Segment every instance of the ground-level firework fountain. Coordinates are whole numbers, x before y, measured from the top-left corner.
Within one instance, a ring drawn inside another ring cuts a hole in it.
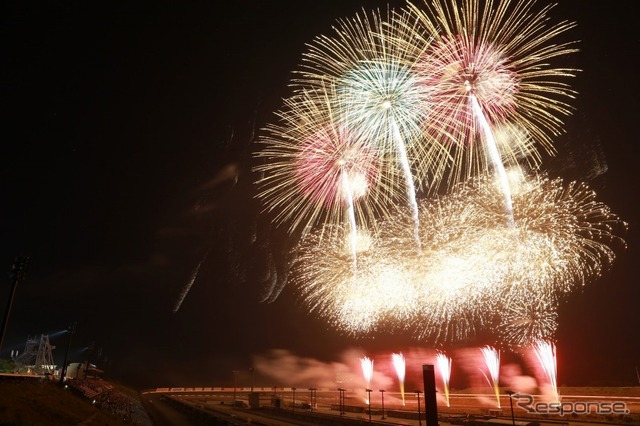
[[[500,354],[494,347],[486,346],[481,349],[489,374],[488,376],[483,372],[487,381],[494,391],[495,396],[496,398],[497,408],[501,408],[500,397],[499,379],[500,371]]]
[[[546,341],[538,341],[533,344],[532,349],[548,381],[548,383],[551,388],[553,402],[559,402],[559,397],[557,385],[557,367],[556,348],[553,343]]]
[[[392,362],[394,366],[399,382],[400,389],[402,401],[402,404],[405,405],[405,393],[404,386],[406,370],[406,364],[405,359],[402,353],[393,353],[392,356]]]
[[[366,384],[366,389],[370,389],[373,375],[373,368],[374,364],[373,360],[365,356],[360,359],[362,371]],[[369,398],[367,395],[366,402],[369,403]]]
[[[449,395],[449,387],[451,371],[452,361],[446,354],[442,353],[438,353],[436,357],[436,363],[439,372],[442,378],[445,401],[448,408],[450,406]]]

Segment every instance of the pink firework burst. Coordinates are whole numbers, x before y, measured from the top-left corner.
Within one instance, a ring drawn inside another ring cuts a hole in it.
[[[566,83],[566,78],[575,76],[578,70],[556,66],[556,60],[576,51],[575,42],[559,39],[576,24],[564,21],[553,25],[549,15],[553,5],[535,9],[535,0],[517,0],[513,2],[498,0],[463,0],[459,2],[447,0],[441,2],[425,3],[425,10],[410,4],[410,9],[433,37],[433,41],[414,67],[423,83],[432,89],[428,106],[431,125],[429,132],[434,139],[452,146],[454,159],[450,183],[467,178],[479,172],[496,167],[495,150],[499,160],[507,166],[516,165],[524,159],[533,167],[539,166],[541,159],[536,144],[551,155],[554,151],[551,137],[564,132],[561,117],[569,115],[573,109],[566,101],[576,95]],[[481,127],[483,122],[488,123],[496,148],[486,146],[489,132]]]
[[[309,93],[305,92],[285,100],[285,106],[277,113],[279,120],[264,129],[258,142],[260,149],[254,154],[258,163],[253,169],[260,174],[257,197],[262,201],[266,211],[275,211],[274,223],[287,225],[291,233],[300,229],[304,235],[318,224],[351,222],[352,227],[367,228],[378,217],[384,217],[394,204],[396,190],[393,184],[381,170],[385,166],[378,153],[372,146],[339,123],[330,103],[332,92],[328,87]]]
[[[471,143],[477,131],[477,121],[469,107],[469,93],[473,92],[482,106],[486,117],[491,125],[497,125],[515,111],[517,102],[516,95],[519,83],[519,77],[503,53],[488,43],[477,45],[467,37],[452,34],[451,38],[443,38],[433,43],[419,66],[422,68],[421,81],[429,87],[432,87],[430,108],[432,117],[437,117],[436,121],[442,132],[456,137],[455,142]]]
[[[379,166],[378,156],[369,144],[362,143],[353,137],[352,133],[346,128],[325,127],[320,129],[313,135],[301,142],[300,154],[294,160],[295,177],[301,192],[317,203],[328,209],[337,209],[336,203],[347,204],[350,197],[354,200],[364,197],[369,187],[376,182]]]

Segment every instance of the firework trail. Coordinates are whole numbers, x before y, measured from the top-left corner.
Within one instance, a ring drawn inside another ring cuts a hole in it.
[[[189,281],[182,290],[175,305],[173,309],[173,314],[177,313],[195,281],[199,272],[200,267],[205,260],[208,254],[207,252],[201,260],[197,265],[193,272]]]
[[[508,216],[508,226],[514,227],[513,210],[510,187],[506,171],[501,159],[492,130],[479,104],[476,96],[470,92],[469,97],[474,112],[485,136],[485,140],[487,144],[487,148],[491,163],[497,174],[505,200],[505,210]],[[469,85],[469,90],[471,90]]]
[[[486,346],[481,349],[489,374],[490,378],[482,371],[489,384],[493,388],[496,398],[497,408],[501,408],[500,399],[499,379],[500,365],[500,357],[499,353],[496,349],[489,346]]]
[[[413,221],[415,242],[420,250],[418,208],[416,198],[415,170],[419,187],[426,186],[428,180],[439,182],[449,161],[449,155],[446,147],[437,143],[424,143],[428,119],[424,105],[429,95],[429,87],[420,83],[412,69],[412,64],[419,59],[428,41],[422,38],[419,29],[400,14],[392,14],[389,10],[385,16],[377,9],[370,14],[355,15],[351,20],[338,20],[334,36],[320,36],[314,39],[303,56],[301,67],[293,84],[297,90],[329,84],[336,89],[334,102],[342,123],[371,144],[386,158],[390,160],[382,171],[390,176],[391,182],[402,181]],[[411,42],[399,43],[408,38]]]
[[[373,375],[373,364],[374,366],[373,360],[365,356],[360,359],[362,371],[366,384],[366,389],[370,389]],[[366,402],[368,403],[369,401],[367,398]]]
[[[353,258],[353,264],[354,274],[357,269],[357,226],[356,222],[353,198],[353,190],[350,178],[347,172],[343,170],[341,174],[343,185],[345,192],[348,206],[347,211],[348,220],[350,225],[351,231],[349,238],[352,256]]]
[[[392,363],[395,369],[399,382],[400,389],[403,407],[405,404],[405,394],[404,385],[406,369],[406,364],[405,359],[402,353],[392,353]]]
[[[624,248],[623,234],[627,225],[605,205],[597,200],[594,192],[585,185],[541,176],[525,177],[513,185],[515,228],[503,226],[505,214],[500,193],[496,191],[493,177],[485,176],[457,186],[449,195],[421,201],[421,235],[423,252],[419,257],[411,247],[412,235],[402,213],[398,213],[398,219],[377,224],[375,233],[370,233],[359,254],[358,274],[351,274],[351,261],[342,239],[321,238],[322,234],[340,234],[331,230],[319,230],[301,241],[295,250],[297,255],[291,269],[292,282],[311,312],[325,318],[339,330],[359,335],[373,332],[407,330],[413,333],[415,338],[439,343],[464,341],[480,330],[494,332],[508,345],[519,346],[526,343],[519,330],[527,331],[529,337],[550,336],[555,332],[555,311],[560,301],[601,274],[612,264],[617,250]],[[528,311],[540,313],[523,322],[513,317]]]
[[[533,346],[533,350],[539,362],[541,367],[547,378],[552,389],[553,397],[553,402],[559,402],[559,397],[557,385],[557,369],[556,348],[554,344],[548,341],[537,341]]]
[[[445,397],[447,407],[450,407],[449,396],[449,385],[451,372],[451,368],[452,360],[443,353],[438,353],[436,356],[436,364],[437,366],[443,381],[443,386]]]
[[[568,77],[574,77],[578,70],[551,66],[554,59],[577,51],[574,42],[562,42],[555,39],[574,27],[575,23],[564,22],[549,25],[552,5],[535,12],[533,0],[520,0],[515,2],[468,0],[456,2],[446,0],[442,2],[425,3],[424,10],[410,3],[409,10],[424,27],[422,33],[432,34],[433,40],[415,66],[422,83],[431,88],[428,109],[431,125],[428,131],[430,137],[453,147],[453,169],[448,182],[453,183],[484,172],[491,166],[500,178],[507,212],[511,212],[511,201],[504,163],[509,167],[517,166],[523,158],[535,169],[540,163],[541,156],[533,147],[530,138],[550,154],[554,153],[550,135],[557,135],[564,131],[560,117],[570,115],[571,107],[561,99],[574,98],[574,93],[564,81]],[[495,130],[501,128],[505,136],[499,144],[495,137]],[[508,216],[509,224],[513,225],[512,217]]]

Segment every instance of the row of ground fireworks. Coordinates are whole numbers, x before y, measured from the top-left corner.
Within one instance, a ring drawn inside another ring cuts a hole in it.
[[[625,225],[585,184],[549,178],[541,169],[543,154],[554,154],[553,138],[563,132],[562,117],[569,115],[574,94],[566,81],[578,71],[552,64],[577,51],[573,41],[561,41],[575,23],[550,24],[553,5],[537,10],[534,1],[466,1],[409,5],[405,9],[367,12],[337,22],[332,36],[319,36],[311,42],[291,83],[294,94],[285,100],[276,122],[265,127],[257,149],[258,195],[275,222],[301,235],[291,267],[292,282],[307,306],[341,331],[361,335],[387,330],[406,330],[419,339],[460,342],[479,332],[491,332],[494,338],[512,346],[526,346],[540,340],[552,340],[557,326],[557,306],[568,294],[601,275],[613,262]]]
[[[555,346],[547,342],[535,342],[532,349],[541,369],[545,374],[547,382],[546,386],[550,388],[550,397],[552,401],[559,401],[556,372],[557,368]],[[500,400],[501,395],[500,386],[500,354],[498,350],[490,346],[479,348],[484,361],[484,369],[480,369],[495,396],[495,403],[499,409],[501,405]],[[441,381],[441,392],[444,404],[450,406],[449,397],[452,359],[443,352],[437,352],[435,359],[435,366]],[[395,371],[397,375],[401,397],[404,404],[406,362],[402,353],[393,353],[391,359]],[[374,360],[365,356],[359,359],[367,389],[372,387],[374,371]]]

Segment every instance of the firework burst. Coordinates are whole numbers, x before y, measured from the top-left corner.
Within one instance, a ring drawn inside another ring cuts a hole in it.
[[[268,125],[259,141],[260,148],[255,155],[259,162],[254,169],[261,177],[258,181],[258,195],[268,212],[275,211],[275,223],[288,223],[290,233],[300,229],[304,235],[318,223],[349,223],[351,232],[355,241],[357,228],[365,228],[376,217],[384,217],[390,206],[397,202],[397,190],[381,171],[383,167],[382,160],[376,151],[367,143],[337,121],[334,111],[329,103],[330,89],[318,89],[317,93],[306,92],[285,100],[285,107],[278,113],[279,123]]]
[[[479,119],[482,115],[492,131],[497,128],[512,134],[499,144],[499,160],[509,166],[516,165],[523,158],[527,158],[531,166],[539,166],[540,157],[529,141],[518,136],[522,130],[548,153],[554,153],[551,137],[564,132],[561,116],[568,116],[573,109],[566,101],[576,95],[566,82],[567,78],[575,76],[578,70],[553,66],[553,61],[559,57],[576,52],[575,42],[563,42],[558,38],[574,27],[574,23],[565,21],[549,25],[551,5],[535,11],[535,0],[497,1],[464,0],[457,3],[448,1],[425,3],[426,8],[422,9],[410,4],[410,10],[434,38],[416,65],[421,81],[430,88],[429,114],[431,121],[429,132],[433,138],[450,143],[455,147],[453,181],[483,173],[494,162],[488,152],[489,146],[478,142],[485,135]],[[473,111],[473,101],[478,103],[479,111]]]
[[[491,331],[514,346],[526,343],[515,338],[517,330],[528,330],[528,338],[552,335],[555,331],[554,311],[559,301],[601,274],[613,261],[616,249],[625,246],[621,236],[627,226],[603,204],[595,200],[595,194],[587,186],[539,176],[528,178],[515,186],[514,228],[500,226],[505,214],[494,179],[486,176],[458,186],[450,195],[421,202],[421,234],[423,253],[418,256],[411,248],[410,220],[398,213],[395,219],[378,225],[367,246],[360,254],[358,274],[349,274],[350,262],[341,239],[321,240],[314,234],[302,241],[298,249],[300,255],[293,266],[293,281],[311,311],[327,318],[342,331],[359,334],[374,331],[407,329],[418,339],[439,342],[463,341],[479,331]],[[515,323],[513,315],[551,309],[528,318],[528,323]],[[506,323],[515,327],[499,334]]]
[[[414,238],[419,247],[417,233],[419,228],[416,187],[434,188],[441,179],[449,162],[449,154],[446,147],[436,142],[426,144],[424,138],[430,121],[425,108],[430,88],[420,83],[413,69],[413,65],[421,56],[428,42],[421,34],[416,22],[411,23],[402,13],[394,14],[388,11],[386,15],[377,10],[369,14],[364,13],[349,20],[338,20],[334,36],[320,36],[310,43],[294,82],[294,87],[301,89],[329,84],[336,89],[333,103],[342,123],[370,144],[388,160],[389,167],[383,169],[390,180],[403,185],[414,223]]]
[[[400,246],[413,253],[406,241],[396,245],[393,240],[382,237],[378,231],[362,239],[358,247],[358,270],[352,274],[349,250],[341,231],[328,230],[326,226],[306,237],[300,243],[292,265],[294,285],[300,290],[302,298],[312,311],[325,318],[339,329],[353,334],[364,334],[375,331],[379,326],[415,316],[415,310],[419,306],[414,285],[406,274],[406,267],[399,263],[393,248]]]
[[[558,318],[556,297],[551,293],[544,296],[530,293],[531,289],[523,288],[522,294],[512,291],[510,299],[506,301],[505,306],[500,315],[500,322],[497,329],[503,342],[514,348],[522,348],[530,345],[537,341],[552,338],[555,334]]]
[[[511,193],[505,167],[515,167],[524,157],[533,168],[540,165],[540,155],[532,146],[530,139],[538,143],[548,153],[554,153],[550,135],[559,134],[563,129],[559,116],[568,115],[572,108],[564,101],[575,94],[563,80],[576,74],[576,70],[554,67],[548,64],[555,58],[576,51],[571,42],[555,43],[557,37],[575,25],[565,22],[547,27],[551,6],[535,12],[533,0],[522,0],[514,3],[490,0],[482,4],[479,0],[465,0],[459,5],[447,1],[427,4],[426,12],[410,4],[410,9],[434,39],[415,66],[421,82],[431,90],[428,111],[431,121],[428,138],[452,145],[454,159],[449,184],[480,174],[492,168],[500,179],[508,225],[514,226]],[[502,127],[503,139],[499,142],[494,131]],[[522,139],[521,128],[527,136]]]

